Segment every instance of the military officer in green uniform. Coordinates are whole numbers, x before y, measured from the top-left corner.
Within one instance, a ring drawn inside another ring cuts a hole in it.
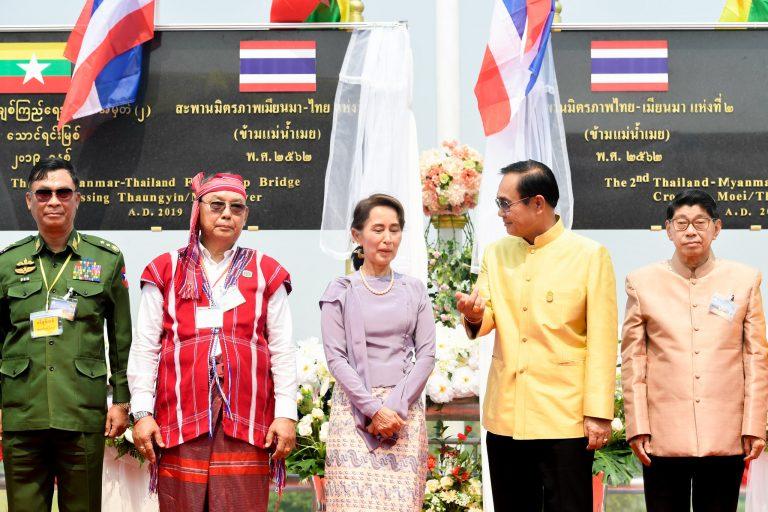
[[[62,159],[46,159],[37,164],[30,174],[26,202],[40,232],[10,245],[0,253],[0,379],[3,461],[10,512],[51,510],[55,479],[58,492],[58,504],[61,511],[100,511],[104,436],[115,437],[123,433],[128,424],[129,392],[126,373],[131,337],[131,322],[123,256],[115,245],[97,237],[77,232],[74,228],[74,220],[80,200],[78,179],[71,164]],[[105,354],[105,324],[107,333],[113,404],[107,411],[107,364]]]

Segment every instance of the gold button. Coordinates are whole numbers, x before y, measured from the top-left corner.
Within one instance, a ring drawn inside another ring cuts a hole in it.
[[[530,282],[531,280],[531,278],[529,277],[525,277],[525,281]]]
[[[691,279],[691,283],[692,285],[696,285],[696,279]]]
[[[698,304],[694,303],[692,305],[693,308],[695,308],[698,306],[696,305]]]
[[[527,342],[527,338],[525,337],[523,337],[522,340],[523,343]]]
[[[525,306],[523,306],[522,310],[525,311],[527,311],[528,308]]]
[[[695,375],[696,380],[697,379],[700,379],[700,375]]]
[[[535,249],[531,249],[530,252],[530,254],[535,254]]]
[[[520,370],[520,374],[524,374],[525,372],[525,368],[523,368]]]
[[[699,331],[699,327],[697,326],[695,326],[694,329],[695,331]]]
[[[696,403],[700,403],[700,399],[696,399],[696,401],[695,399]]]
[[[700,352],[699,350],[696,350],[694,353],[698,355]]]

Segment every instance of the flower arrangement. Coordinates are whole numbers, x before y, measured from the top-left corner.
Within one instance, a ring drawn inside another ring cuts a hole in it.
[[[133,421],[131,420],[130,425],[122,435],[115,438],[107,438],[105,441],[105,446],[110,446],[116,449],[117,453],[116,459],[123,457],[125,455],[129,455],[138,461],[141,466],[146,460],[144,456],[139,452],[134,443],[133,436]]]
[[[303,481],[313,476],[324,476],[327,437],[329,425],[330,403],[334,381],[328,369],[322,345],[318,338],[314,338],[298,341],[297,360],[297,370],[299,389],[297,396],[299,420],[296,426],[296,447],[286,460],[288,471],[299,475]]]
[[[471,448],[465,444],[469,435],[472,431],[471,426],[466,426],[464,433],[459,433],[457,441],[454,446],[449,445],[444,432],[448,429],[439,420],[435,426],[436,440],[439,444],[439,449],[435,455],[429,453],[427,462],[428,470],[423,508],[422,510],[432,512],[482,512],[482,498],[481,463],[477,445]]]
[[[639,463],[633,454],[626,437],[624,409],[624,402],[620,376],[617,372],[614,402],[615,417],[611,423],[612,431],[608,444],[600,450],[595,451],[595,456],[593,464],[593,475],[604,472],[604,482],[608,485],[615,486],[628,484],[635,477],[640,475],[642,471]]]
[[[429,283],[428,292],[433,305],[435,321],[452,328],[458,325],[460,316],[456,307],[455,292],[469,293],[476,278],[471,272],[471,265],[473,240],[470,223],[466,232],[468,236],[465,243],[452,238],[446,239],[437,238],[434,242],[428,242],[428,265]]]
[[[432,403],[441,404],[449,402],[457,398],[471,397],[479,395],[479,344],[473,340],[469,340],[462,327],[449,328],[441,324],[436,324],[436,359],[435,368],[427,383],[426,390],[429,399]]]
[[[422,182],[422,192],[423,206],[425,215],[461,215],[477,205],[483,166],[482,157],[477,151],[465,145],[461,145],[456,141],[443,141],[439,148],[423,152],[420,158],[420,170]]]

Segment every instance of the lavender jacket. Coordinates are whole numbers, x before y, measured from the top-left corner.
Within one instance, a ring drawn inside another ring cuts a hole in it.
[[[435,327],[431,305],[424,285],[417,279],[399,274],[395,275],[395,285],[405,291],[379,296],[372,295],[362,283],[359,271],[347,276],[338,278],[330,283],[320,301],[322,337],[329,370],[350,400],[357,429],[371,452],[384,442],[366,431],[368,421],[383,405],[393,410],[405,420],[410,406],[419,398],[434,367],[435,355]],[[406,300],[396,306],[403,313],[399,322],[387,317],[379,317],[372,321],[382,322],[373,329],[379,333],[391,326],[393,339],[402,340],[400,348],[368,345],[363,311],[371,301],[396,300],[404,296]],[[368,364],[369,358],[376,360],[388,359],[387,364],[378,364],[375,369],[376,385],[394,387],[384,402],[371,394],[372,371]],[[392,351],[402,354],[402,359],[391,361]]]

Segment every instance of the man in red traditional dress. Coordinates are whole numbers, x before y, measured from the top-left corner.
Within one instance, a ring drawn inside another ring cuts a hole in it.
[[[144,269],[136,339],[131,349],[128,372],[135,426],[133,435],[138,450],[148,458],[157,472],[160,511],[267,511],[270,474],[282,486],[285,474],[284,458],[295,445],[296,397],[296,369],[290,310],[286,298],[291,289],[289,273],[273,259],[255,250],[235,246],[247,219],[246,192],[241,176],[220,173],[206,180],[201,172],[190,185],[195,195],[188,246],[157,257]]]

